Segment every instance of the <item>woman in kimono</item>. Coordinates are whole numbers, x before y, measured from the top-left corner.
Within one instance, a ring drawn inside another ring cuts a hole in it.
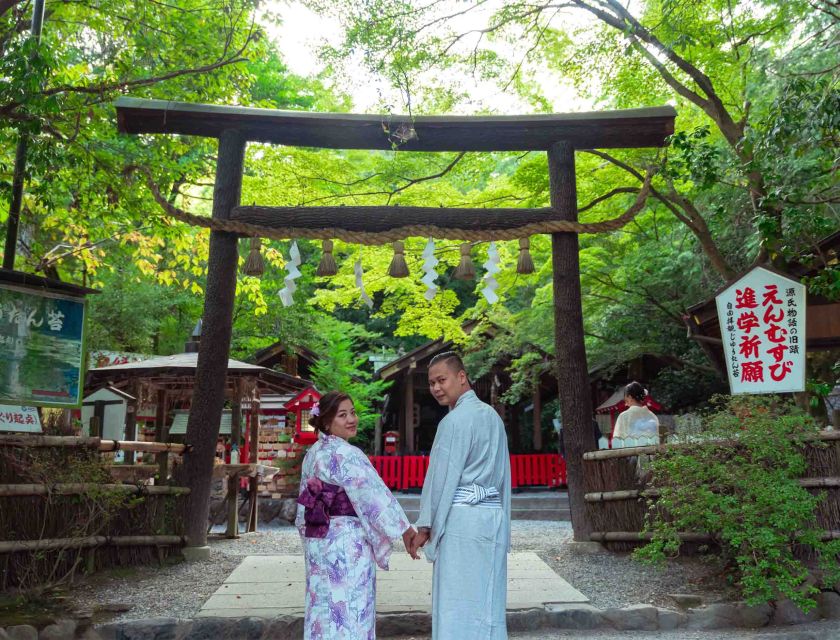
[[[318,440],[304,457],[296,523],[303,539],[306,568],[306,605],[304,638],[314,640],[357,640],[375,638],[375,589],[376,565],[387,570],[393,542],[401,537],[409,549],[414,533],[405,513],[362,451],[347,441],[357,434],[358,420],[351,397],[343,393],[331,392],[323,396],[311,413],[310,423],[318,432]]]
[[[625,389],[624,401],[628,408],[618,416],[613,433],[613,439],[641,438],[654,439],[658,442],[659,437],[658,432],[659,422],[657,417],[646,405],[647,390],[639,383],[634,381],[628,384]]]

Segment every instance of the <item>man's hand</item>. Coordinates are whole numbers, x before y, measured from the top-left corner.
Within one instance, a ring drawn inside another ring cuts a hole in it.
[[[416,530],[410,526],[402,535],[403,541],[407,551],[414,559],[418,559],[418,556],[413,553],[413,548],[414,540],[417,535]]]
[[[421,528],[414,536],[412,542],[412,546],[409,551],[410,555],[415,559],[419,559],[418,550],[428,542],[431,532],[429,528]]]

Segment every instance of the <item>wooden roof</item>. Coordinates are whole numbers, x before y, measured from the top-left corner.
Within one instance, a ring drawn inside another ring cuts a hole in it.
[[[76,297],[83,297],[86,295],[100,293],[97,290],[50,278],[43,277],[28,273],[0,268],[0,283],[4,284],[20,286],[31,289],[41,289]]]
[[[674,130],[675,108],[668,106],[609,111],[513,116],[416,116],[303,112],[120,97],[115,103],[119,131],[125,133],[166,133],[218,137],[226,129],[240,130],[248,141],[321,148],[421,151],[515,151],[546,150],[558,140],[569,141],[576,148],[616,148],[661,147]]]
[[[101,386],[115,384],[131,379],[148,381],[159,387],[173,390],[180,389],[193,389],[197,367],[198,353],[193,352],[157,357],[141,361],[90,369],[87,374],[86,389],[94,389]],[[311,381],[256,365],[229,359],[227,373],[228,381],[238,377],[250,377],[255,378],[259,387],[282,393],[296,393],[313,386]]]

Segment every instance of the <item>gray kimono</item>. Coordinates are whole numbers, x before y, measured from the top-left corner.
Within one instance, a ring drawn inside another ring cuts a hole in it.
[[[422,491],[420,512],[417,527],[431,527],[431,536],[423,551],[428,561],[433,562],[433,638],[443,640],[455,638],[459,640],[498,640],[507,638],[505,620],[507,569],[507,554],[510,548],[510,462],[504,425],[496,410],[481,401],[471,389],[459,398],[454,409],[441,421],[433,445],[429,467]],[[477,496],[470,500],[463,497],[471,494]]]

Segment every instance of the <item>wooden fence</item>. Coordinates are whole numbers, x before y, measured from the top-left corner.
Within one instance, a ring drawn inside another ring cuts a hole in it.
[[[566,465],[562,457],[557,454],[515,454],[510,456],[511,462],[511,481],[513,489],[528,486],[557,487],[566,485]],[[429,456],[371,456],[371,461],[387,486],[395,491],[422,487],[429,464]]]
[[[688,445],[661,444],[649,446],[595,451],[584,454],[584,482],[586,506],[593,526],[592,540],[604,543],[613,550],[629,550],[649,540],[651,536],[643,532],[647,504],[643,494],[655,500],[655,494],[646,490],[647,475],[640,471],[639,456],[654,456],[672,447]],[[800,479],[800,485],[814,491],[824,491],[826,496],[817,509],[817,525],[828,532],[829,538],[840,538],[840,431],[822,431],[813,438],[828,446],[805,446],[805,454],[808,465],[805,477]],[[681,532],[680,537],[686,543],[714,543],[714,537],[703,532]],[[687,545],[686,550],[691,552],[692,546]]]
[[[159,465],[150,468],[165,470],[169,454],[184,454],[188,447],[178,444],[104,440],[98,438],[20,435],[0,435],[0,590],[22,589],[69,580],[80,570],[93,571],[104,567],[162,562],[184,544],[182,516],[184,498],[190,489],[166,485],[126,484],[116,482],[110,468],[101,457],[101,453],[120,450],[150,452],[159,455]],[[122,472],[127,466],[112,467]]]

